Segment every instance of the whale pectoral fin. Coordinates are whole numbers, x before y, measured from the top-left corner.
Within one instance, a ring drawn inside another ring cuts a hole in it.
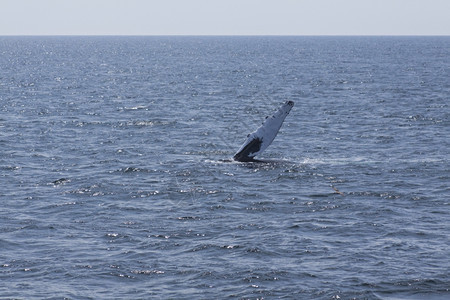
[[[271,116],[266,117],[265,121],[262,124],[256,131],[247,136],[247,139],[235,155],[233,156],[234,160],[244,162],[251,161],[255,161],[254,157],[261,154],[272,142],[275,138],[279,131],[283,123],[285,118],[290,111],[294,104],[292,101],[286,101],[277,111],[276,113]]]
[[[254,138],[243,147],[241,151],[240,151],[233,156],[234,160],[244,162],[249,161],[253,161],[253,157],[256,156],[251,154],[256,153],[260,150],[262,142],[262,139],[258,138]]]

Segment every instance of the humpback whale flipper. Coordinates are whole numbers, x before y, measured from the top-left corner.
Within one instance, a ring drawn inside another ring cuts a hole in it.
[[[275,114],[270,117],[266,117],[265,121],[263,123],[257,130],[248,135],[247,139],[245,142],[233,157],[237,161],[244,162],[255,161],[254,157],[262,153],[272,142],[276,136],[284,121],[287,116],[294,105],[294,101],[286,101],[278,110]]]

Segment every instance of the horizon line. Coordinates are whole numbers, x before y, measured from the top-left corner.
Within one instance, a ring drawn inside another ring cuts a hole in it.
[[[450,34],[0,34],[0,37],[450,37]]]

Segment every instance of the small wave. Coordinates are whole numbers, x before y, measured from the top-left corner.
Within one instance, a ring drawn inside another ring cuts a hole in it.
[[[5,166],[1,167],[2,170],[11,171],[16,171],[21,169],[21,167],[17,166]]]
[[[442,162],[443,163],[448,161],[443,158],[425,158],[415,159],[413,158],[397,159],[375,160],[368,157],[356,156],[354,157],[330,158],[306,158],[299,162],[299,164],[314,165],[343,165],[356,163],[359,164],[377,164],[389,162],[390,163],[438,163]],[[388,142],[390,142],[390,138],[387,138]]]
[[[166,272],[159,270],[134,270],[130,271],[134,274],[139,275],[148,275],[159,274],[163,274]]]
[[[176,121],[171,121],[151,120],[135,120],[137,121],[132,121],[120,122],[116,123],[115,127],[128,127],[132,126],[141,127],[163,126],[164,126],[176,124]]]
[[[63,185],[67,183],[71,182],[71,180],[67,178],[61,178],[56,180],[50,183],[54,185],[54,186]]]
[[[201,220],[201,217],[195,216],[185,216],[181,217],[178,217],[177,220]]]
[[[148,106],[142,105],[137,105],[139,106],[125,107],[119,109],[121,110],[147,110],[148,108]]]
[[[142,168],[136,167],[123,167],[125,168],[121,168],[117,170],[116,171],[116,172],[129,173],[141,172],[146,173],[150,172],[150,170]]]
[[[102,196],[107,194],[101,190],[101,187],[97,185],[93,185],[91,186],[83,187],[65,192],[65,193],[70,194],[86,195],[93,196]]]

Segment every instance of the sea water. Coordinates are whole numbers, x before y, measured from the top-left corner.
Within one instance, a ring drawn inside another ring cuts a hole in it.
[[[0,298],[110,299],[165,298],[211,299],[223,298],[360,299],[450,299],[450,149],[450,37],[0,37]],[[251,133],[287,99],[296,102],[274,142],[260,157],[266,163],[241,163],[228,161]]]

